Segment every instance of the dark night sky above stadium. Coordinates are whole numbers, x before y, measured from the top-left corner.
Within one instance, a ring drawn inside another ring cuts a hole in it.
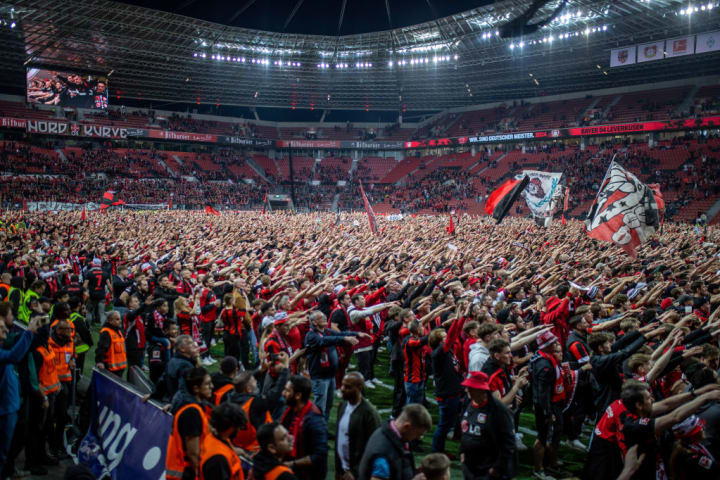
[[[284,26],[297,4],[298,0],[148,0],[122,0],[126,3],[179,14],[190,17],[227,25],[279,32],[332,35],[338,34],[338,24],[343,0],[300,0],[302,3],[285,29]],[[492,3],[495,0],[388,0],[393,25],[390,25],[386,9],[385,0],[347,0],[346,7],[340,34],[345,35],[370,32],[411,25],[428,21]]]

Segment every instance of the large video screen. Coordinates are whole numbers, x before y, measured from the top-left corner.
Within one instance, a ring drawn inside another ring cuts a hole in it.
[[[105,110],[108,106],[108,85],[106,77],[81,74],[70,72],[31,68],[27,70],[26,80],[27,86],[27,103],[79,108]]]

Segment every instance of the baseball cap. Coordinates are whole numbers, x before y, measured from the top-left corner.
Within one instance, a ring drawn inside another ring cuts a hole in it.
[[[273,319],[274,325],[281,325],[287,322],[288,320],[288,314],[285,312],[278,312],[274,315]]]
[[[488,375],[483,372],[475,371],[477,372],[471,372],[470,375],[460,385],[470,388],[489,391],[490,389],[489,383],[489,379]]]
[[[662,310],[665,310],[670,307],[673,303],[673,299],[672,297],[669,297],[665,298],[661,301],[660,306]]]
[[[551,331],[547,331],[537,335],[536,340],[539,349],[543,349],[558,341],[558,339]]]

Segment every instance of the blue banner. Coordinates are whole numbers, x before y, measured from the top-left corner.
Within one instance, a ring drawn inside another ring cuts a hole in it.
[[[128,384],[111,374],[94,370],[92,377],[90,390],[91,400],[91,421],[89,430],[82,442],[78,452],[78,460],[90,468],[98,479],[108,475],[114,480],[157,480],[165,478],[165,455],[168,438],[172,428],[172,417],[151,403],[143,403],[140,395]]]

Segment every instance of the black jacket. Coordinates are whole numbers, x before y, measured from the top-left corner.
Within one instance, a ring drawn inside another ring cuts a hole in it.
[[[513,476],[516,464],[516,454],[513,415],[510,410],[492,395],[488,395],[488,401],[484,406],[479,407],[470,402],[461,418],[462,434],[460,448],[460,453],[464,454],[463,470],[472,474],[467,477],[476,478],[486,476],[491,467],[500,474],[500,478],[509,478]]]
[[[356,408],[351,414],[348,428],[349,444],[349,466],[354,478],[358,479],[360,461],[361,461],[365,448],[371,436],[381,423],[380,417],[373,405],[363,398]],[[336,441],[335,462],[335,470],[337,475],[343,475],[342,465],[337,448],[337,439]],[[337,413],[338,424],[346,409],[348,402],[344,400],[338,407],[338,415]],[[336,424],[335,430],[336,438],[338,438],[338,425]]]
[[[390,469],[390,476],[388,480],[410,480],[415,476],[416,472],[413,456],[409,449],[405,449],[404,443],[391,428],[389,422],[386,422],[371,435],[360,463],[358,480],[370,480],[372,476],[373,465],[376,459],[382,457],[388,462]]]
[[[192,360],[184,356],[178,352],[170,359],[164,372],[155,385],[155,389],[150,398],[161,400],[164,399],[172,399],[175,394],[180,388],[184,389],[184,374],[195,366]]]
[[[589,361],[589,358],[591,351],[587,343],[587,336],[581,334],[574,330],[572,330],[569,335],[567,340],[565,349],[568,361],[572,369],[576,370]],[[579,345],[573,345],[577,343]]]
[[[592,367],[592,371],[599,387],[596,397],[596,412],[602,412],[615,400],[619,398],[622,385],[622,379],[620,374],[623,361],[632,355],[646,343],[646,339],[640,332],[635,331],[624,335],[612,345],[613,353],[605,355],[592,355],[590,361]]]
[[[459,370],[459,366],[452,349],[445,351],[442,343],[432,351],[431,357],[431,361],[435,387],[436,397],[441,398],[447,398],[459,395],[463,392],[463,388],[461,384],[463,378]]]

